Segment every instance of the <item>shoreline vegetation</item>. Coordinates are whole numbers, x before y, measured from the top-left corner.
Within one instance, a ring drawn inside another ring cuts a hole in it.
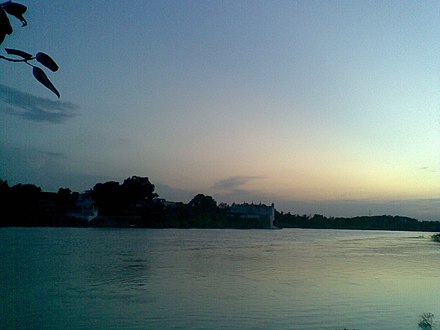
[[[154,186],[147,177],[132,176],[122,183],[114,182],[98,183],[90,190],[83,193],[73,192],[68,188],[60,188],[57,193],[45,192],[33,184],[18,184],[10,187],[6,181],[0,180],[0,197],[3,207],[3,212],[10,216],[2,217],[0,227],[19,226],[34,227],[40,226],[49,227],[107,227],[130,228],[198,228],[264,229],[271,228],[265,218],[231,213],[232,207],[224,203],[219,204],[210,196],[198,194],[188,203],[165,201],[154,192]],[[413,218],[391,215],[346,217],[328,217],[319,214],[311,215],[302,215],[275,211],[273,225],[277,228],[343,229],[440,232],[440,221],[421,221]],[[440,241],[440,234],[431,236],[433,240]]]

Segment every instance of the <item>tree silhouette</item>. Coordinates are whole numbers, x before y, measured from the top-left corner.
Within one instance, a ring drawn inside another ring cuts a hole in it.
[[[423,330],[429,330],[433,329],[433,321],[434,315],[431,313],[422,313],[424,314],[420,315],[420,319],[418,323],[418,327]]]
[[[38,81],[55,94],[56,94],[59,99],[60,95],[58,91],[41,68],[29,62],[35,60],[53,72],[56,72],[59,68],[55,61],[48,55],[42,52],[38,52],[35,56],[31,54],[18,49],[5,48],[7,54],[14,57],[9,57],[0,55],[0,59],[12,62],[20,63],[25,63],[32,67],[32,71],[34,76]],[[8,17],[8,14],[15,17],[21,22],[23,27],[27,25],[27,22],[23,15],[28,8],[22,4],[9,1],[2,3],[0,3],[0,44],[4,42],[5,37],[12,34],[13,30]]]
[[[207,211],[212,211],[216,210],[217,206],[216,202],[211,196],[207,196],[203,194],[197,194],[188,204],[189,206],[195,210],[204,212]]]
[[[130,206],[134,206],[138,203],[145,204],[144,206],[151,206],[154,197],[158,197],[154,191],[155,187],[150,182],[147,177],[132,176],[131,178],[127,178],[121,186],[118,182],[112,181],[104,183],[99,183],[95,185],[92,191],[92,197],[99,211],[99,215],[121,215],[125,214]]]

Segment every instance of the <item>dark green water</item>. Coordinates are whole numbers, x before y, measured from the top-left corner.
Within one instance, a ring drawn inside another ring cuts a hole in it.
[[[440,319],[440,245],[429,240],[429,233],[319,230],[286,229],[280,230],[175,230],[39,228],[2,228],[0,232],[1,267],[0,272],[0,317],[4,329],[322,329],[417,329],[418,316],[424,312],[434,312],[437,326]]]

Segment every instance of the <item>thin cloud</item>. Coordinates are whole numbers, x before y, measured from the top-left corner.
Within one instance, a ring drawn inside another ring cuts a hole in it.
[[[211,186],[215,189],[228,190],[237,190],[237,188],[242,186],[246,184],[251,181],[262,179],[265,178],[262,176],[234,176],[226,179],[215,182],[213,186]]]
[[[418,167],[418,170],[425,172],[429,172],[434,173],[438,172],[438,169],[435,169],[429,166],[421,166],[423,167]]]
[[[0,110],[7,113],[18,116],[26,120],[40,122],[61,123],[75,116],[79,107],[73,103],[67,102],[55,101],[48,99],[35,96],[4,85],[0,84]]]
[[[182,202],[186,203],[188,202],[194,197],[198,194],[198,192],[190,190],[181,189],[172,187],[166,184],[160,183],[152,183],[155,185],[155,189],[156,193],[158,193],[160,198],[164,198],[171,201]]]
[[[260,180],[266,178],[263,176],[234,176],[215,182],[212,188],[216,191],[213,196],[219,201],[230,203],[253,202],[257,203],[260,202],[271,203],[273,198],[269,198],[264,193],[258,190],[252,189],[248,189],[250,188],[245,186],[251,181]]]
[[[66,159],[67,157],[67,155],[65,153],[59,152],[43,151],[41,151],[39,152],[50,157],[57,159]]]

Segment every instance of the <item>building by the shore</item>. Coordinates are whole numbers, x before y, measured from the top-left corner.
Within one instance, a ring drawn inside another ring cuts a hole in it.
[[[79,194],[76,201],[74,209],[67,213],[67,217],[68,216],[79,219],[90,221],[94,219],[98,216],[98,210],[95,206],[94,202],[91,195],[91,189],[83,193]]]
[[[231,216],[235,216],[241,219],[258,220],[262,222],[264,228],[273,229],[278,228],[274,225],[275,215],[275,208],[273,203],[269,206],[262,204],[245,203],[241,204],[237,204],[233,203],[229,209],[229,213]]]

